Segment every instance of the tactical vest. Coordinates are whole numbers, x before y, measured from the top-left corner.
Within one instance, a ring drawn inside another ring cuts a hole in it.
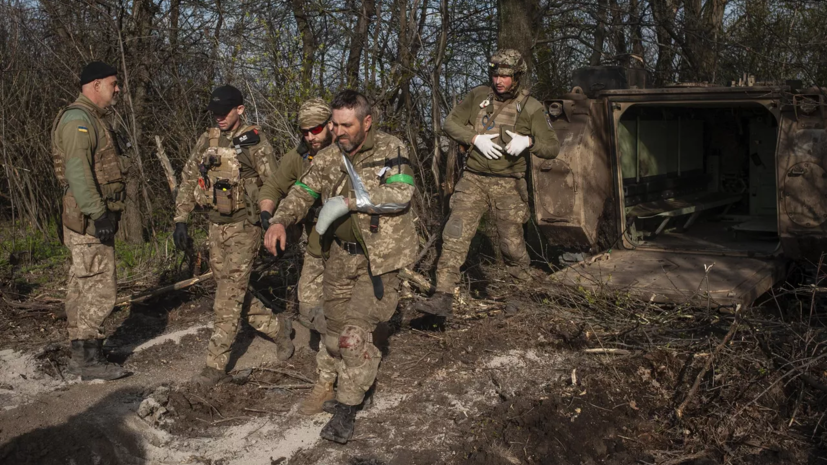
[[[57,142],[58,138],[57,130],[64,115],[68,110],[77,109],[84,111],[91,119],[95,128],[96,138],[99,131],[103,131],[103,144],[98,146],[92,154],[92,170],[99,192],[109,211],[118,212],[123,211],[125,196],[125,176],[129,168],[129,163],[126,157],[120,157],[120,148],[116,143],[114,134],[110,128],[98,114],[97,109],[84,102],[76,101],[59,112],[52,126],[52,156],[55,173],[58,181],[65,191],[63,202],[62,220],[65,226],[76,233],[85,234],[89,219],[82,213],[72,192],[68,190],[68,183],[65,176],[66,155]]]
[[[104,142],[103,147],[97,147],[93,154],[93,170],[96,182],[101,186],[114,183],[124,183],[125,177],[119,159],[119,151],[110,128],[98,115],[96,109],[86,103],[77,101],[62,110],[54,121],[52,129],[52,154],[55,172],[59,183],[63,186],[68,185],[65,176],[65,154],[56,142],[58,140],[56,132],[60,122],[65,112],[74,109],[79,109],[85,112],[92,119],[95,126],[96,133],[102,129],[104,133]]]
[[[506,138],[511,139],[505,134],[505,130],[514,131],[517,120],[526,103],[530,95],[528,91],[524,89],[519,92],[516,98],[508,100],[500,101],[494,98],[493,92],[480,104],[480,110],[474,121],[474,129],[477,134],[498,134],[498,137],[492,141],[504,148],[507,142],[502,139]]]
[[[245,200],[245,194],[248,189],[241,175],[241,165],[237,156],[237,149],[231,146],[230,141],[221,137],[221,132],[219,128],[211,128],[208,135],[209,139],[209,146],[203,155],[199,168],[202,175],[194,192],[196,201],[200,206],[214,209],[223,215],[231,215],[248,204]],[[249,126],[244,128],[241,133],[253,126]]]

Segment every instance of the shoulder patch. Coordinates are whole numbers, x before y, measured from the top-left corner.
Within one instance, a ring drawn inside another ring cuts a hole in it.
[[[88,128],[87,128],[83,126],[78,126],[78,132],[84,133],[88,133]]]

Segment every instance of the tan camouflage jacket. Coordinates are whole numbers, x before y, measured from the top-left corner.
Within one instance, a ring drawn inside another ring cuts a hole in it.
[[[236,223],[248,218],[247,209],[251,207],[257,210],[258,198],[258,186],[263,185],[264,181],[269,178],[275,167],[274,151],[259,127],[254,125],[242,125],[235,131],[228,131],[222,132],[219,141],[221,147],[231,147],[233,138],[253,129],[258,130],[261,139],[258,144],[244,149],[238,156],[238,160],[241,166],[241,180],[255,180],[255,183],[243,183],[248,186],[246,194],[250,197],[245,203],[248,207],[239,209],[231,215],[222,215],[216,210],[209,210],[209,218],[213,223],[220,224]],[[181,173],[182,178],[176,198],[175,222],[187,222],[189,215],[197,205],[194,193],[201,175],[199,171],[199,166],[203,160],[204,152],[209,148],[209,131],[205,131],[199,138],[190,156]],[[248,216],[258,221],[258,210]]]
[[[398,138],[371,128],[361,149],[350,160],[362,181],[373,204],[410,204],[414,191],[413,172],[405,146]],[[366,250],[371,275],[376,276],[411,265],[415,261],[418,250],[418,239],[410,206],[398,213],[379,215],[377,232],[370,232],[371,214],[353,211],[350,216],[355,221],[359,239]],[[319,197],[323,201],[339,195],[355,199],[353,190],[344,191],[350,184],[341,152],[335,143],[316,154],[309,171],[291,189],[287,197],[282,200],[271,222],[289,226],[301,220]],[[322,243],[328,244],[334,228],[329,228]]]

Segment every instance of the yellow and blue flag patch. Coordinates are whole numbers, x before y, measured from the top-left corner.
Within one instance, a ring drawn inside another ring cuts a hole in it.
[[[83,126],[78,126],[78,132],[84,133],[88,133],[88,128],[87,128]]]

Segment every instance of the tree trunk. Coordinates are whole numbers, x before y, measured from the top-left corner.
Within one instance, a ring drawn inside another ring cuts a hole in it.
[[[589,62],[589,66],[597,66],[601,65],[606,33],[606,27],[608,4],[608,0],[598,0],[596,17],[595,18],[597,23],[595,31],[592,51]]]
[[[650,2],[656,26],[656,34],[658,46],[658,55],[655,68],[655,79],[654,86],[659,87],[672,82],[674,78],[674,66],[673,62],[675,54],[672,34],[674,31],[674,22],[677,10],[674,0],[650,0]]]
[[[619,65],[627,69],[630,65],[630,58],[628,54],[624,23],[624,13],[619,5],[617,0],[610,0],[611,14],[611,29],[616,59]]]
[[[499,30],[498,45],[500,49],[514,49],[519,51],[527,65],[528,71],[523,78],[523,84],[529,85],[531,74],[534,68],[533,48],[535,39],[539,28],[540,12],[539,0],[498,0]]]
[[[302,81],[305,87],[309,87],[312,80],[312,75],[314,63],[314,54],[317,47],[317,43],[316,38],[304,7],[306,1],[300,0],[291,0],[292,12],[297,24],[302,41]]]
[[[630,0],[630,23],[632,35],[632,54],[630,57],[630,64],[632,68],[645,68],[645,51],[643,43],[643,36],[641,20],[641,16],[639,0]]]
[[[359,70],[362,53],[366,44],[369,30],[369,26],[376,11],[375,4],[375,0],[363,0],[358,16],[355,30],[352,35],[347,61],[346,68],[347,85],[351,86],[356,84],[359,80]]]

